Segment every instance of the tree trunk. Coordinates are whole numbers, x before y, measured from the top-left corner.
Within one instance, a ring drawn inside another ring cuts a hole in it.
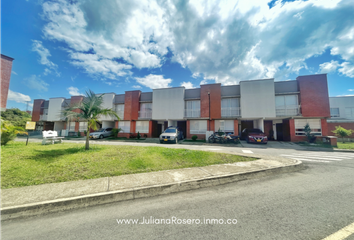
[[[90,131],[89,123],[86,125],[88,125],[87,129],[86,138],[85,150],[89,150],[89,137],[90,133],[89,129]]]

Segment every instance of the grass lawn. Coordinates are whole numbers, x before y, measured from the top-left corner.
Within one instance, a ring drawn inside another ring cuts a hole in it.
[[[349,149],[354,150],[354,142],[348,142],[344,143],[340,142],[337,142],[338,148],[339,149]]]
[[[84,150],[84,144],[65,143],[50,145],[41,145],[41,143],[30,143],[27,147],[24,142],[11,142],[5,146],[1,146],[1,189],[34,185],[96,178],[154,171],[192,167],[196,167],[210,165],[254,160],[256,159],[233,155],[201,151],[196,151],[184,149],[172,149],[160,147],[113,146],[105,145],[97,145],[91,144],[89,152]]]

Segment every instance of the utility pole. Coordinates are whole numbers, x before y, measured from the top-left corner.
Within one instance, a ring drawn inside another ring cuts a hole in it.
[[[26,101],[27,105],[26,106],[26,111],[28,111],[29,103],[32,101]]]

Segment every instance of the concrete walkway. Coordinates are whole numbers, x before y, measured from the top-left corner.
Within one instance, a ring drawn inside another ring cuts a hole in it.
[[[260,159],[255,161],[216,165],[201,167],[170,170],[155,172],[126,175],[120,176],[70,182],[47,184],[25,187],[9,189],[3,189],[1,192],[1,210],[2,220],[39,215],[51,212],[55,212],[121,201],[161,195],[196,189],[204,187],[213,186],[244,180],[263,177],[268,175],[301,170],[304,165],[299,161],[277,157],[251,155]],[[236,154],[238,155],[251,156],[246,154]]]

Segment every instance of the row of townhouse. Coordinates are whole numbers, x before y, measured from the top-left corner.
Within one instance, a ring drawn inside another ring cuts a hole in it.
[[[224,131],[237,136],[243,128],[258,128],[265,132],[269,138],[273,136],[274,140],[285,141],[304,141],[304,127],[308,122],[314,135],[322,136],[328,135],[328,127],[327,120],[331,115],[326,73],[317,75],[299,76],[296,80],[286,81],[276,81],[269,79],[242,81],[237,85],[221,86],[221,84],[206,84],[194,89],[186,89],[182,87],[155,89],[151,92],[127,91],[123,94],[107,93],[103,95],[103,107],[114,109],[120,118],[120,120],[109,117],[100,117],[101,127],[114,127],[123,129],[119,136],[127,136],[131,133],[138,133],[145,134],[149,137],[158,137],[168,126],[176,126],[182,129],[187,140],[196,134],[199,139],[205,139],[206,131]],[[83,100],[84,96],[73,96],[69,99],[62,98],[38,99],[34,101],[32,120],[37,122],[37,130],[52,130],[61,131],[63,136],[71,132],[83,132],[86,128],[86,122],[66,122],[61,113],[65,107]]]

